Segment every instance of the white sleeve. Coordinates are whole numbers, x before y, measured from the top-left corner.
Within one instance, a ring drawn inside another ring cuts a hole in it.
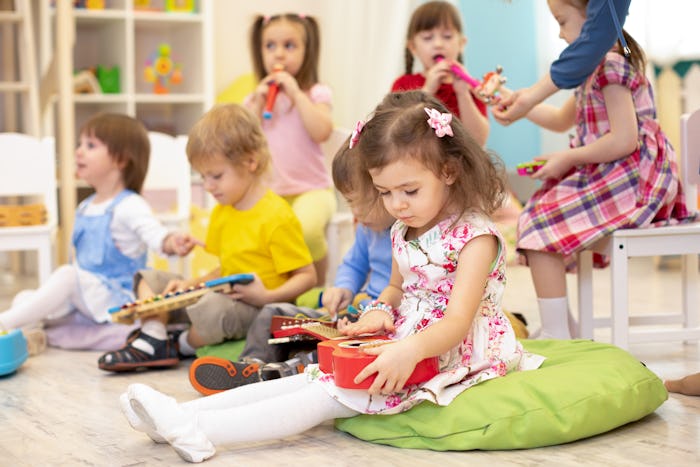
[[[154,215],[146,200],[141,195],[130,195],[121,201],[114,209],[111,230],[116,247],[125,255],[134,258],[139,256],[149,249],[163,255],[162,247],[163,241],[169,232]]]

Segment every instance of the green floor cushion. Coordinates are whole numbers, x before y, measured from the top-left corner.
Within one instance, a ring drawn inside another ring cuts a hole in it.
[[[584,340],[527,340],[522,343],[527,350],[547,357],[541,368],[531,371],[517,372],[485,382],[466,390],[448,406],[444,407],[425,402],[404,413],[393,415],[365,415],[335,421],[337,428],[363,440],[400,447],[439,450],[502,450],[541,447],[569,442],[603,433],[650,414],[667,399],[667,393],[661,380],[630,354],[615,346]]]
[[[226,341],[219,344],[202,346],[197,349],[196,353],[196,357],[213,356],[229,359],[227,360],[237,361],[245,345],[245,339],[237,340]]]

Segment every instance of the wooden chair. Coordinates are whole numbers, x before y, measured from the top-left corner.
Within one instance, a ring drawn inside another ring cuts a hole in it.
[[[630,343],[661,341],[683,341],[700,339],[700,315],[698,259],[700,252],[700,223],[648,228],[616,230],[610,237],[602,252],[611,257],[611,318],[595,319],[593,313],[592,250],[585,250],[578,255],[578,287],[579,327],[580,337],[592,339],[594,327],[612,327],[612,343],[626,349]],[[680,313],[637,316],[630,316],[628,305],[628,260],[633,257],[650,257],[681,254],[681,265],[682,309]],[[688,208],[692,212],[697,210],[698,185],[700,181],[700,110],[681,117],[681,178]],[[637,329],[630,329],[630,325],[634,325]],[[637,325],[644,325],[643,330]]]
[[[326,285],[332,286],[338,266],[342,263],[342,259],[354,239],[354,223],[352,214],[344,199],[336,192],[338,204],[338,209],[331,219],[326,229],[326,236],[328,244],[328,265],[326,277]],[[333,158],[340,147],[350,135],[350,131],[344,128],[335,128],[329,139],[321,145],[325,158],[327,168],[330,174]]]
[[[185,150],[187,142],[187,136],[180,136],[174,137],[160,132],[149,132],[149,137],[151,148],[149,167],[143,188],[143,195],[150,203],[157,217],[167,228],[188,232],[190,228],[189,224],[192,199],[191,190],[191,171]],[[172,257],[168,258],[170,270],[178,272],[189,278],[189,262],[188,258]]]
[[[51,274],[53,266],[54,245],[57,229],[57,196],[56,163],[53,138],[41,139],[18,133],[0,133],[0,204],[9,209],[13,206],[20,206],[32,203],[40,203],[45,207],[46,215],[45,222],[31,225],[11,225],[18,222],[9,222],[9,226],[0,227],[0,251],[10,252],[15,251],[37,251],[37,272],[40,285],[44,283]]]

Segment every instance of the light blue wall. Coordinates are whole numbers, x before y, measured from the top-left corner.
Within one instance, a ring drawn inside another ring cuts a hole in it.
[[[503,73],[508,79],[507,86],[512,89],[530,86],[539,78],[537,70],[537,43],[535,1],[479,0],[459,0],[458,5],[463,16],[465,32],[468,42],[464,56],[471,74],[479,78],[499,64],[503,66]],[[491,116],[490,135],[486,145],[493,150],[505,161],[507,168],[512,168],[518,163],[530,160],[540,153],[540,130],[528,121],[520,121],[507,127],[500,126]]]

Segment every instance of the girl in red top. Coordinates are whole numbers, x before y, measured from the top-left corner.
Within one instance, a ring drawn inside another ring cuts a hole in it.
[[[396,79],[391,88],[392,92],[420,89],[442,101],[450,112],[459,118],[464,126],[479,145],[485,146],[489,131],[489,124],[485,104],[472,95],[469,84],[455,76],[451,68],[455,65],[467,71],[462,62],[462,51],[467,41],[462,29],[460,13],[452,4],[442,1],[433,1],[424,4],[415,10],[409,22],[405,54],[405,74]],[[423,69],[420,73],[413,73],[414,56],[422,65]]]

